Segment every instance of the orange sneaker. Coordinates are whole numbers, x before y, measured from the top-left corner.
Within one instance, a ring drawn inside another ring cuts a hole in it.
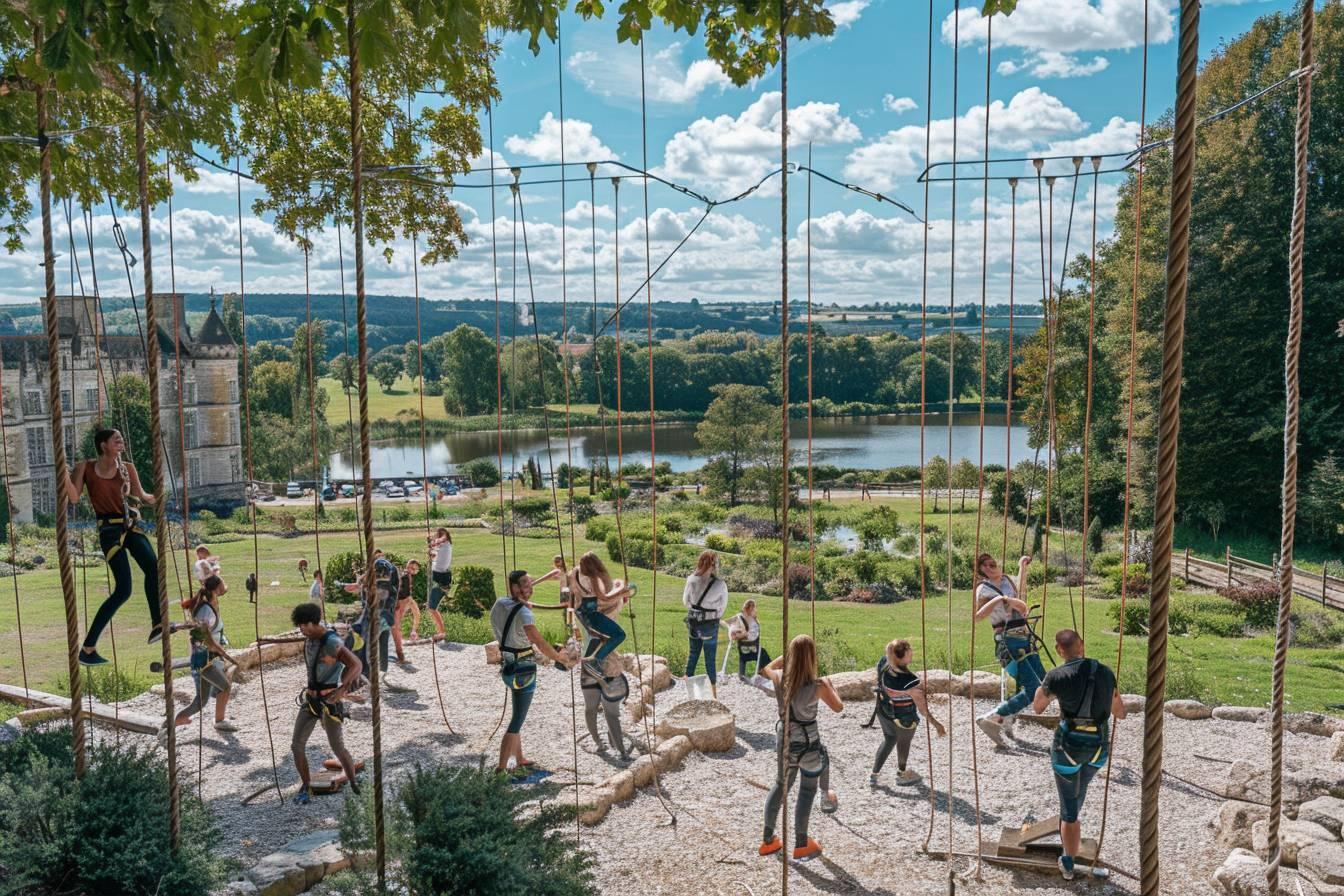
[[[782,841],[778,836],[774,836],[769,840],[763,842],[759,848],[758,853],[761,856],[766,856],[774,854],[778,852],[782,849]]]
[[[793,858],[797,861],[809,861],[820,856],[822,852],[822,848],[815,840],[808,838],[804,846],[795,848],[793,852]]]

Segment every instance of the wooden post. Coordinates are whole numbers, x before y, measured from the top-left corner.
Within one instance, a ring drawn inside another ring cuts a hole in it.
[[[1184,577],[1188,586],[1190,579],[1189,569],[1190,565],[1190,556],[1191,552],[1189,546],[1185,550]]]
[[[1225,547],[1225,554],[1227,570],[1227,587],[1231,589],[1233,576],[1232,569],[1232,562],[1230,549],[1230,545]]]
[[[1322,606],[1328,606],[1327,602],[1328,580],[1328,560],[1322,562],[1321,580],[1322,582],[1321,597]]]

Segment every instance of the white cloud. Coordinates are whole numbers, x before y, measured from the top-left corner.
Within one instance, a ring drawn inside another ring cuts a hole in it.
[[[1021,0],[1011,16],[996,16],[993,37],[995,46],[1054,51],[1058,53],[1126,49],[1142,46],[1144,34],[1144,7],[1148,6],[1148,35],[1150,44],[1164,44],[1174,37],[1172,10],[1167,3],[1148,3],[1144,0],[1049,0]],[[965,6],[960,12],[959,42],[964,45],[986,43],[988,18],[982,16],[977,6]],[[958,14],[948,14],[942,23],[941,32],[944,43],[953,43]]]
[[[1087,125],[1077,113],[1055,97],[1034,86],[1015,95],[1006,105],[1000,100],[993,101],[989,111],[991,149],[1023,152],[1044,141],[1066,137],[1082,130]],[[891,190],[899,176],[915,174],[924,168],[925,130],[924,125],[908,125],[887,133],[876,141],[851,152],[846,161],[845,175],[872,189]],[[976,157],[982,150],[986,110],[983,105],[970,107],[956,122],[959,157]],[[932,161],[950,161],[953,156],[952,136],[953,118],[934,120],[931,130],[930,153]]]
[[[661,175],[707,190],[735,192],[753,185],[778,164],[780,115],[780,92],[771,91],[763,94],[738,116],[721,115],[713,119],[701,118],[673,136],[666,144]],[[851,119],[841,113],[838,103],[810,102],[789,110],[790,146],[809,144],[828,145],[851,143],[861,138],[861,132]]]
[[[828,7],[837,29],[849,28],[857,22],[863,12],[870,4],[870,0],[843,0]]]
[[[572,208],[565,212],[564,219],[569,222],[589,223],[595,218],[599,221],[607,221],[614,220],[614,212],[611,206],[604,204],[599,204],[595,207],[587,200],[580,200]]]
[[[181,171],[175,169],[173,173],[173,186],[175,192],[203,195],[221,194],[233,196],[237,189],[236,178],[234,174],[210,168],[198,167],[194,169],[197,180],[189,182],[183,177]],[[255,183],[244,176],[241,184],[243,192],[255,191]]]
[[[919,108],[917,103],[912,97],[896,97],[890,93],[886,93],[883,98],[883,108],[887,111],[899,114]]]
[[[1039,51],[1029,55],[1020,61],[1003,61],[996,67],[999,75],[1010,76],[1024,71],[1037,78],[1065,78],[1090,76],[1108,68],[1109,62],[1104,56],[1096,56],[1089,62],[1082,61],[1079,57],[1055,51]]]
[[[561,157],[561,122],[548,111],[541,120],[537,132],[528,137],[513,135],[506,140],[505,147],[509,152],[520,154],[544,162],[559,162]],[[620,158],[597,138],[590,123],[579,119],[569,118],[564,121],[563,131],[566,161],[604,160]]]
[[[1126,120],[1119,116],[1115,116],[1099,131],[1076,138],[1052,141],[1044,150],[1044,155],[1076,155],[1081,156],[1104,155],[1132,150],[1137,146],[1139,127],[1137,122]]]
[[[648,57],[644,75],[646,93],[649,100],[659,103],[678,104],[690,103],[709,90],[722,91],[732,83],[714,60],[698,59],[683,67],[682,60],[682,44],[674,43]],[[638,56],[627,52],[581,50],[571,55],[567,63],[568,70],[582,82],[589,91],[603,96],[636,99],[640,98],[640,73]]]

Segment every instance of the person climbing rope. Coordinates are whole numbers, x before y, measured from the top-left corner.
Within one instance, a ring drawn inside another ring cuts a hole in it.
[[[210,575],[190,600],[188,608],[192,620],[190,665],[196,688],[194,701],[176,715],[174,722],[177,727],[186,726],[197,711],[202,711],[211,699],[215,700],[215,729],[223,734],[238,731],[237,726],[226,717],[226,709],[230,698],[234,665],[225,662],[228,642],[225,636],[219,599],[228,590],[219,576]],[[160,745],[167,745],[167,724],[160,726],[159,735]]]
[[[364,602],[362,612],[352,627],[362,644],[356,652],[363,668],[368,666],[368,642],[367,638],[372,612],[379,613],[378,651],[380,672],[386,673],[389,665],[389,649],[394,620],[394,612],[399,591],[399,573],[395,565],[385,557],[382,549],[375,549],[371,585],[366,584],[370,573],[366,572],[357,577],[356,581],[342,586],[347,593],[362,594]]]
[[[772,855],[784,848],[780,838],[773,833],[785,797],[800,772],[802,778],[795,808],[793,859],[806,862],[822,854],[822,847],[807,835],[810,814],[820,781],[829,764],[829,757],[821,741],[817,718],[818,701],[822,702],[837,713],[843,711],[843,703],[828,679],[818,677],[816,646],[811,636],[803,634],[793,638],[787,649],[788,681],[784,680],[784,657],[777,658],[764,668],[763,674],[773,682],[780,716],[777,726],[777,777],[766,801],[762,842],[758,852],[761,856]],[[788,709],[788,731],[783,730],[786,705]]]
[[[144,491],[134,466],[120,458],[126,444],[122,433],[115,429],[100,429],[93,434],[97,459],[78,462],[65,485],[70,503],[78,503],[86,488],[97,519],[99,542],[114,581],[110,595],[100,606],[87,632],[78,660],[85,666],[103,665],[108,661],[98,654],[96,647],[102,632],[129,597],[133,587],[130,560],[134,559],[144,575],[144,590],[149,609],[151,628],[147,644],[157,643],[165,635],[157,593],[158,563],[154,548],[141,528],[139,514],[131,504],[153,505],[157,497]]]
[[[1060,837],[1062,846],[1059,867],[1064,880],[1073,880],[1075,861],[1081,846],[1081,827],[1078,818],[1090,781],[1108,760],[1110,719],[1125,719],[1127,711],[1117,687],[1114,672],[1099,661],[1085,657],[1085,645],[1080,635],[1072,629],[1062,629],[1055,635],[1055,642],[1063,663],[1046,674],[1035,694],[1032,706],[1035,713],[1043,713],[1053,699],[1058,701],[1061,718],[1052,742],[1050,757],[1060,805]]]
[[[511,761],[515,769],[529,769],[534,763],[524,756],[521,733],[535,691],[537,666],[534,657],[537,650],[564,669],[562,656],[541,636],[530,608],[530,601],[536,584],[559,576],[559,570],[553,570],[535,580],[524,570],[514,570],[507,575],[508,595],[497,599],[490,611],[490,623],[501,654],[501,677],[511,700],[512,712],[506,732],[501,741],[497,771],[508,773]]]
[[[692,677],[703,652],[706,671],[714,696],[717,700],[717,651],[720,622],[728,600],[727,584],[718,578],[718,554],[712,550],[705,550],[699,556],[695,572],[687,577],[682,599],[687,611],[685,619],[689,641],[686,677]]]
[[[1030,556],[1020,557],[1017,582],[1005,575],[994,558],[987,552],[977,558],[976,570],[980,581],[975,590],[976,607],[973,620],[989,619],[993,627],[997,658],[1007,674],[1016,681],[1017,691],[992,711],[977,718],[977,726],[999,747],[1007,746],[1004,735],[1011,735],[1015,716],[1030,704],[1045,673],[1037,648],[1030,622],[1027,618],[1028,606],[1018,595],[1025,593]]]
[[[407,613],[411,613],[412,619],[411,635],[418,639],[421,619],[420,609],[413,596],[413,588],[414,580],[420,569],[419,562],[411,558],[400,573],[399,584],[393,618],[392,633],[399,665],[405,667],[409,664],[404,654],[402,623]]]
[[[922,715],[927,719],[941,738],[947,734],[945,728],[929,711],[922,679],[908,668],[914,656],[908,640],[898,639],[889,642],[876,670],[876,716],[882,727],[883,741],[878,749],[870,777],[870,786],[878,786],[879,775],[893,748],[897,750],[898,771],[896,782],[900,785],[913,785],[920,780],[919,774],[907,768],[909,750]]]
[[[754,599],[748,599],[743,605],[741,611],[726,623],[730,638],[737,646],[739,662],[739,679],[747,681],[746,670],[748,662],[756,662],[755,674],[760,674],[764,664],[769,664],[770,660],[768,653],[761,643],[761,631],[757,616],[756,603]]]
[[[445,637],[445,628],[439,606],[447,595],[452,583],[452,574],[451,570],[453,549],[452,537],[447,528],[440,527],[428,541],[429,554],[431,563],[430,573],[431,585],[427,600],[427,609],[437,631],[432,639],[437,642],[443,641]]]
[[[610,676],[602,677],[597,676],[580,666],[580,687],[584,702],[585,724],[598,754],[606,756],[612,746],[616,748],[619,757],[614,762],[623,767],[632,761],[620,718],[620,710],[629,693],[629,683],[622,671]],[[592,647],[593,634],[585,629],[576,618],[574,633],[580,648],[580,655],[584,655]],[[609,738],[609,742],[603,740],[598,730],[597,721],[599,708],[605,716]],[[562,596],[561,605],[569,604],[567,596]]]
[[[354,761],[344,743],[342,727],[346,712],[343,700],[360,676],[362,664],[337,633],[323,624],[321,608],[317,604],[305,603],[295,606],[290,619],[304,637],[304,656],[307,673],[306,687],[297,700],[299,707],[292,736],[291,750],[302,785],[293,802],[305,806],[311,799],[311,780],[306,754],[306,745],[317,722],[321,722],[332,752],[340,763],[346,779],[355,795],[360,793]]]
[[[624,640],[627,634],[616,619],[621,607],[636,594],[636,587],[619,579],[613,580],[599,557],[591,550],[580,556],[577,567],[566,572],[569,588],[578,601],[576,614],[586,630],[593,635],[583,659],[583,667],[596,677],[605,677],[603,670],[606,659]]]

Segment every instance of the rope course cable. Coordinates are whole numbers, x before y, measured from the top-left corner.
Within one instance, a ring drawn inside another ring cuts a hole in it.
[[[950,671],[954,654],[953,628],[954,618],[953,582],[954,578],[953,510],[951,469],[953,461],[953,409],[956,396],[955,383],[955,358],[956,328],[955,324],[957,185],[955,181],[951,184],[948,317],[948,374],[946,402],[947,430],[947,516],[945,537],[947,605],[946,622],[946,654]],[[954,828],[954,804],[955,788],[953,736],[953,702],[949,698],[947,727],[949,741],[947,761],[947,873],[950,882],[953,876]],[[952,62],[952,144],[956,147],[958,136],[959,48],[960,0],[955,0],[953,13],[954,31]]]
[[[789,387],[789,344],[788,247],[788,177],[781,179],[780,215],[781,421],[781,556],[782,606],[781,683],[790,682],[789,637],[791,582],[788,574],[791,536],[789,528],[790,476]],[[788,104],[788,0],[779,0],[780,144],[781,170],[788,171],[788,141],[789,135]],[[789,799],[786,757],[792,755],[790,719],[793,694],[789,688],[784,687],[782,706],[782,732],[778,749],[779,776],[777,785],[782,789],[782,843],[787,844],[789,840]],[[781,861],[782,896],[788,896],[789,861]]]

